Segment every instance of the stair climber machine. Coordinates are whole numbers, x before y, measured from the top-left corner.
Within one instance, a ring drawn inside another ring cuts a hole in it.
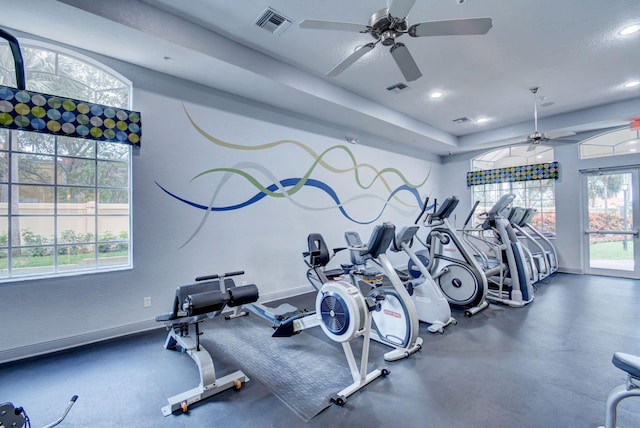
[[[483,269],[488,282],[487,300],[513,307],[522,307],[534,300],[534,289],[529,277],[525,254],[513,228],[505,214],[516,195],[510,194],[504,194],[494,205],[489,212],[481,214],[482,224],[475,228],[468,227],[469,221],[465,223],[463,231],[463,239],[472,251]],[[479,202],[476,202],[468,216],[468,220],[472,218]]]
[[[514,218],[511,222],[512,226],[524,237],[527,244],[531,250],[535,261],[542,278],[544,278],[555,273],[558,269],[557,254],[555,247],[549,238],[535,228],[531,222],[537,211],[535,208],[514,208],[514,210],[519,210],[520,216],[514,214]]]
[[[418,259],[424,264],[451,306],[462,309],[466,317],[471,317],[489,306],[486,299],[488,287],[487,279],[481,267],[466,244],[459,236],[448,219],[458,205],[459,201],[455,196],[446,199],[436,212],[436,203],[432,213],[427,214],[423,221],[423,225],[429,232],[423,243],[425,248],[414,252]],[[421,273],[420,265],[411,258],[408,265],[409,274],[417,278]],[[414,223],[418,224],[424,215],[429,198],[427,197],[422,211]]]
[[[287,303],[272,307],[256,303],[245,305],[243,308],[271,322],[274,329],[273,337],[289,337],[309,328],[319,326],[330,339],[341,344],[346,357],[353,381],[354,382],[332,396],[330,401],[341,406],[345,404],[348,397],[379,377],[386,376],[391,372],[385,368],[380,368],[367,372],[371,334],[372,312],[380,311],[386,297],[383,291],[365,296],[352,283],[345,281],[342,270],[325,272],[324,269],[331,258],[327,247],[321,235],[313,233],[308,236],[309,251],[302,254],[310,260],[305,260],[308,266],[307,277],[316,290],[315,311],[311,312],[301,310]],[[361,336],[363,341],[359,368],[350,342]],[[334,249],[334,254],[343,248]]]
[[[402,251],[409,256],[410,261],[419,274],[412,280],[405,282],[408,286],[408,290],[415,304],[419,320],[430,324],[428,331],[434,333],[444,333],[444,328],[451,324],[457,324],[456,318],[451,317],[451,309],[448,301],[439,286],[437,285],[426,267],[411,248],[411,244],[420,226],[414,225],[415,226],[403,227],[396,236],[390,248],[393,251],[398,252]]]

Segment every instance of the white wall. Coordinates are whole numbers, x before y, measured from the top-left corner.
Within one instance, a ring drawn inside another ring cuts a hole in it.
[[[210,168],[232,167],[240,162],[254,162],[269,170],[278,180],[305,175],[313,163],[313,158],[299,146],[288,144],[260,151],[237,150],[218,146],[201,136],[187,119],[185,108],[206,132],[231,143],[253,146],[284,139],[297,141],[318,153],[332,146],[345,144],[342,131],[290,114],[272,110],[233,96],[104,58],[98,58],[134,82],[134,109],[142,112],[143,133],[141,149],[135,151],[133,161],[133,270],[0,284],[0,362],[6,361],[155,327],[154,316],[169,310],[175,286],[193,281],[194,276],[246,269],[244,280],[257,284],[264,298],[278,298],[309,290],[301,254],[306,248],[306,236],[311,232],[323,233],[330,247],[343,245],[343,231],[358,230],[365,241],[374,224],[389,220],[398,225],[412,223],[419,210],[416,199],[402,191],[392,205],[403,210],[387,207],[378,221],[368,225],[359,225],[347,219],[335,207],[321,211],[304,209],[285,199],[268,197],[247,207],[232,211],[211,213],[198,234],[187,244],[183,246],[202,220],[204,211],[193,208],[167,195],[158,184],[183,197],[204,204],[209,204],[215,186],[220,185],[222,174],[216,173],[191,181],[195,175]],[[360,145],[347,145],[357,162],[371,165],[378,169],[396,168],[412,183],[429,178],[419,190],[420,196],[436,195],[440,186],[440,166],[438,162],[424,160]],[[310,176],[332,186],[343,201],[356,198],[344,208],[358,220],[371,220],[382,208],[383,202],[373,198],[357,199],[363,195],[385,197],[389,193],[378,179],[367,191],[355,185],[354,173],[337,174],[318,166]],[[243,202],[258,191],[237,174],[224,184],[214,205]],[[312,188],[303,188],[292,198],[296,202],[317,208],[335,205],[324,193]],[[333,151],[326,157],[326,161],[339,168],[349,168],[351,160],[343,151]],[[397,175],[384,173],[391,189],[402,184]],[[267,186],[270,180],[259,173],[244,168]],[[363,181],[371,181],[373,173],[362,169]],[[144,297],[151,297],[152,307],[143,308]]]

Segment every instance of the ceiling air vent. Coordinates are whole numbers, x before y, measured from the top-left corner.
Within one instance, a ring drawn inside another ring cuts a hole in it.
[[[283,15],[271,8],[267,8],[255,21],[255,25],[268,31],[274,34],[280,34],[291,24],[291,20],[287,18]]]
[[[466,123],[472,121],[467,117],[459,117],[461,118],[454,119],[453,122],[457,124],[461,124]]]
[[[410,88],[405,84],[403,83],[397,83],[397,84],[387,87],[386,89],[394,93],[399,93],[405,91]]]

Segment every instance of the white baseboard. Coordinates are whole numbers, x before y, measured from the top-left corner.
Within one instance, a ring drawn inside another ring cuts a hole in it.
[[[557,271],[561,273],[577,274],[580,275],[584,273],[581,268],[573,268],[563,267],[559,266]]]
[[[157,322],[153,319],[132,324],[91,332],[69,337],[24,346],[0,351],[0,364],[34,357],[103,341],[133,334],[164,327],[164,325]]]

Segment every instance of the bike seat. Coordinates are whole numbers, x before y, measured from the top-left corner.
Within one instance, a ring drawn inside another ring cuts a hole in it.
[[[620,352],[615,352],[612,359],[612,363],[618,368],[626,372],[632,376],[632,377],[640,379],[640,357]]]

